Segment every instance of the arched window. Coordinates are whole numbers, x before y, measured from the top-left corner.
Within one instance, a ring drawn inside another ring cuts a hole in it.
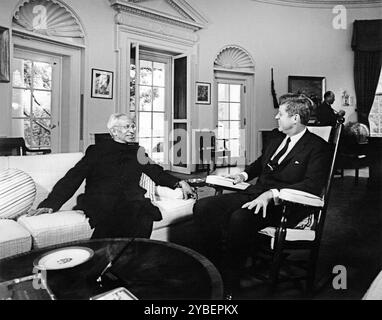
[[[214,61],[214,69],[217,70],[247,73],[254,73],[255,68],[254,63],[250,55],[242,48],[238,46],[230,45],[224,47],[217,55]]]
[[[252,130],[255,130],[251,124],[251,120],[253,112],[250,107],[253,105],[253,82],[255,67],[253,60],[249,53],[244,49],[235,45],[228,45],[221,49],[214,59],[214,83],[216,94],[216,125],[217,129],[216,136],[216,143],[217,155],[222,154],[223,156],[220,162],[217,157],[217,165],[227,166],[244,165],[248,160],[252,158],[251,143]]]
[[[25,1],[17,7],[13,16],[12,22],[14,30],[20,30],[48,37],[57,40],[69,42],[76,44],[84,44],[84,32],[82,27],[74,13],[62,3],[56,0],[31,0],[29,1]]]

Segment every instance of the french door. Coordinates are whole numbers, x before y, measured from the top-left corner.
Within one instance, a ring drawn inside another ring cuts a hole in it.
[[[44,149],[48,148],[55,152],[59,152],[60,148],[60,132],[59,128],[60,124],[60,98],[61,58],[54,56],[45,55],[35,52],[22,50],[15,48],[12,63],[12,104],[11,108],[12,120],[12,136],[17,137],[24,137],[27,146],[32,149]]]
[[[248,144],[246,130],[247,125],[246,94],[246,82],[241,80],[227,79],[222,79],[216,78],[217,92],[217,117],[216,150],[220,153],[224,150],[230,154],[230,163],[227,163],[228,158],[223,159],[220,161],[216,159],[218,166],[241,165],[245,164],[247,145]]]

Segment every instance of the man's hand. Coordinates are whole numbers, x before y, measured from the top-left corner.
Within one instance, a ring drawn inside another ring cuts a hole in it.
[[[225,178],[233,179],[232,180],[234,185],[242,182],[246,179],[245,178],[242,174],[238,173],[240,174],[226,175]]]
[[[270,190],[263,193],[255,199],[252,201],[246,203],[241,207],[251,210],[255,208],[254,214],[258,214],[259,210],[262,208],[263,212],[263,218],[267,217],[266,216],[266,210],[267,206],[273,198],[273,194],[271,190]]]
[[[53,209],[49,208],[43,208],[33,209],[31,208],[28,212],[26,216],[29,217],[33,216],[37,216],[41,214],[46,214],[46,213],[50,214],[53,213]]]
[[[183,198],[185,199],[192,198],[196,198],[196,193],[194,189],[194,188],[191,187],[186,181],[182,180],[178,182],[180,183],[179,184],[182,189],[183,194]]]

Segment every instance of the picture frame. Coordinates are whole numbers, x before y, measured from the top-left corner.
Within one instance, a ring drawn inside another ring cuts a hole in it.
[[[302,93],[306,95],[313,101],[314,105],[314,109],[323,101],[323,97],[326,90],[326,78],[319,76],[288,76],[288,93]]]
[[[109,99],[113,99],[113,87],[114,77],[113,79],[114,73],[111,71],[104,70],[100,69],[97,69],[93,68],[92,70],[91,85],[91,97],[94,98]]]
[[[208,105],[211,104],[211,83],[203,82],[196,82],[196,104],[204,104]]]
[[[0,27],[0,82],[10,82],[10,32],[8,28]]]

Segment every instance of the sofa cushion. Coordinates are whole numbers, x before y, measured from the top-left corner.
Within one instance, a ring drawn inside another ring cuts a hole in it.
[[[154,202],[153,204],[158,207],[162,214],[163,219],[154,223],[153,229],[157,229],[166,227],[170,225],[187,219],[192,217],[193,206],[195,202],[195,199],[189,199],[185,200],[179,199],[165,199],[163,200]]]
[[[0,218],[5,219],[16,219],[27,212],[31,208],[36,196],[36,187],[32,178],[26,173],[21,170],[13,168],[11,168],[0,171]]]
[[[0,259],[7,257],[25,252],[31,250],[32,245],[32,241],[30,233],[24,228],[15,221],[14,220],[2,219],[0,222]]]
[[[18,219],[18,223],[28,230],[32,236],[33,244],[34,249],[79,240],[87,240],[91,238],[93,231],[90,226],[88,219],[82,211],[77,210],[75,211],[59,211],[52,214],[43,214],[36,216],[26,217],[28,216],[23,216]]]

